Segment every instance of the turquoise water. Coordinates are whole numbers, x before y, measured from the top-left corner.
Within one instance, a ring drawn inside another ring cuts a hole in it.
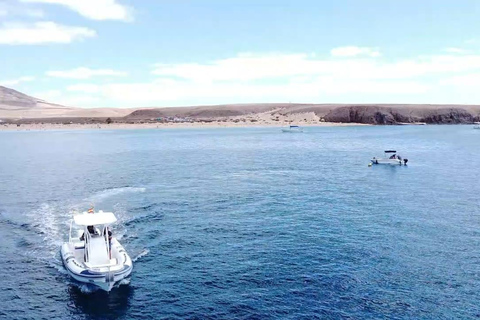
[[[107,131],[0,132],[0,266],[4,275],[0,283],[0,318],[11,319],[162,319],[252,319],[377,318],[416,319],[480,318],[480,182],[480,133],[468,126],[423,126],[363,127],[307,128],[304,134],[282,134],[278,128]],[[99,209],[115,211],[120,221],[113,231],[135,261],[131,279],[108,294],[74,282],[67,275],[60,261],[59,247],[67,238],[69,220],[73,211],[87,208],[92,203]],[[394,148],[409,161],[407,167],[367,166],[371,156],[382,156],[382,150]]]

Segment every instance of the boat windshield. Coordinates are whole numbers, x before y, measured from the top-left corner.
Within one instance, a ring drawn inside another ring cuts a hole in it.
[[[77,225],[72,221],[70,231],[70,241],[79,241],[84,232],[85,227]]]

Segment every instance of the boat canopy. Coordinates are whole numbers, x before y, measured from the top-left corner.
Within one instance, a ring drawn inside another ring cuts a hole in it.
[[[111,224],[117,221],[117,220],[115,216],[112,212],[107,212],[99,211],[94,213],[90,213],[84,212],[83,214],[77,215],[74,216],[74,221],[76,225],[84,226],[97,225],[102,225]]]
[[[290,128],[299,128],[299,126],[295,125],[291,125]]]
[[[383,152],[387,153],[396,153],[396,151],[394,150],[387,150]]]

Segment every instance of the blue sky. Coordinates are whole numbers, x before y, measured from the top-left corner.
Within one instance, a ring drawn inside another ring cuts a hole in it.
[[[480,104],[480,5],[477,0],[416,0],[258,1],[98,0],[0,0],[0,84],[52,102],[81,107],[137,107],[266,102],[355,103],[441,103]]]

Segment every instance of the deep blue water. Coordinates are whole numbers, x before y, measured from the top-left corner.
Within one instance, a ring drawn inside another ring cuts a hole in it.
[[[348,318],[441,319],[480,317],[480,133],[468,126],[429,126],[308,128],[304,134],[282,134],[278,128],[107,131],[0,132],[0,270],[0,319],[14,319],[329,319]],[[59,247],[67,238],[69,220],[74,210],[85,210],[92,203],[99,209],[115,211],[120,221],[113,230],[135,261],[130,283],[121,285],[108,294],[74,283],[67,275],[60,261]],[[396,148],[400,154],[410,160],[407,167],[367,166],[371,156],[380,156],[385,148]]]

